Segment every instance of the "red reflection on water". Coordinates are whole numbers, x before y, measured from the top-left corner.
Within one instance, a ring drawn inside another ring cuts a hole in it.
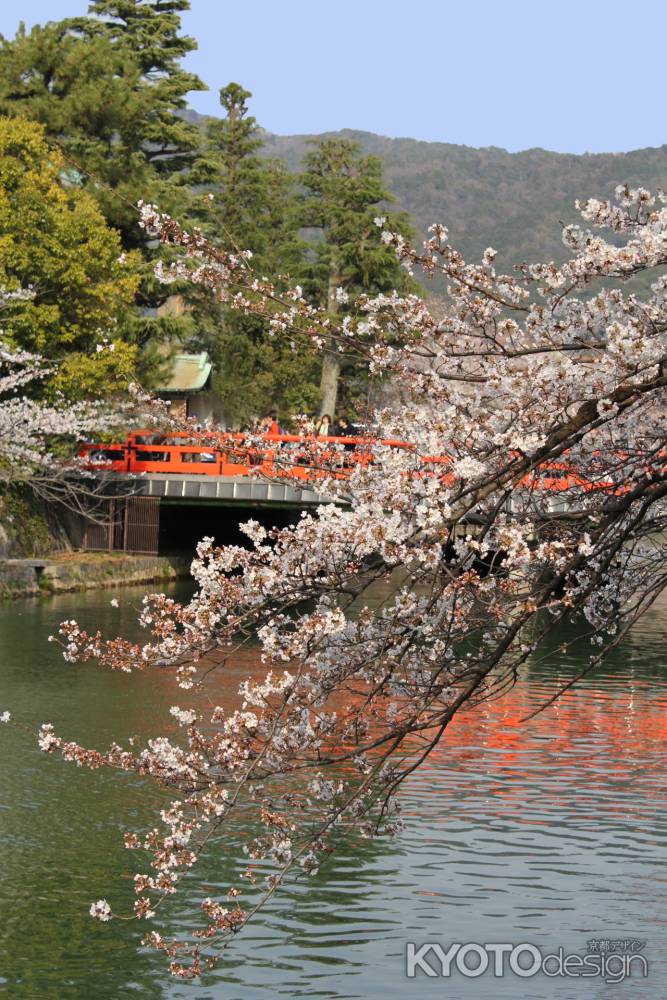
[[[644,809],[655,810],[667,800],[667,694],[646,681],[603,677],[594,683],[588,681],[564,693],[559,700],[529,721],[521,721],[549,698],[568,677],[552,677],[549,684],[525,679],[502,697],[458,714],[423,767],[422,772],[447,772],[447,781],[422,781],[425,796],[451,791],[458,797],[485,796],[493,803],[488,813],[499,818],[528,808],[521,821],[534,825],[547,825],[551,820],[535,813],[559,811],[576,812],[585,821],[596,817],[584,812],[588,806],[601,818],[623,817],[625,827],[632,828],[630,811],[645,821]],[[631,786],[633,803],[630,808],[626,799]]]
[[[631,811],[664,803],[667,797],[667,691],[643,678],[613,675],[594,676],[580,683],[530,721],[521,721],[554,694],[572,675],[552,673],[545,679],[526,676],[500,698],[460,712],[446,731],[440,743],[419,769],[419,794],[432,801],[438,795],[453,806],[457,800],[482,796],[491,803],[487,815],[501,817],[520,815],[524,823],[541,826],[551,822],[534,807],[538,797],[543,811],[575,812],[584,817],[586,809],[603,811],[606,820],[622,815],[627,828],[633,828],[624,791],[631,783],[635,792]],[[266,671],[255,645],[236,650],[226,662],[220,664],[207,676],[205,693],[176,700],[186,706],[194,699],[203,710],[221,704],[228,712],[240,707],[239,684],[248,677],[260,678]],[[201,665],[201,674],[215,661],[211,659]],[[412,805],[407,814],[419,814],[419,807]],[[166,672],[164,682],[172,684],[171,670]]]

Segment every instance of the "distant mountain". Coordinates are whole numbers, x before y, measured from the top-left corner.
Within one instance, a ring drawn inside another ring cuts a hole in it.
[[[421,236],[434,221],[448,226],[452,240],[468,259],[477,258],[488,245],[500,251],[498,263],[509,264],[523,260],[562,259],[564,252],[560,237],[560,223],[576,221],[575,200],[591,197],[609,198],[619,183],[667,189],[667,145],[618,154],[558,154],[537,148],[513,154],[495,147],[477,149],[465,146],[386,137],[347,129],[337,134],[355,140],[366,153],[372,153],[383,159],[385,180],[399,207],[408,212]],[[307,147],[308,136],[279,136],[266,134],[265,153],[283,159],[290,168],[296,168]]]
[[[535,149],[512,153],[493,147],[479,149],[444,143],[424,142],[406,138],[389,138],[362,131],[346,130],[326,135],[341,135],[357,142],[365,153],[372,153],[382,158],[386,183],[398,207],[408,212],[421,237],[432,222],[441,222],[449,228],[451,240],[470,261],[476,259],[488,245],[499,251],[498,266],[526,260],[563,259],[564,251],[560,237],[560,223],[578,221],[574,201],[591,197],[609,198],[619,183],[667,189],[667,145],[622,153],[594,154],[562,154]],[[297,169],[311,135],[280,136],[264,132],[265,154],[282,159],[290,169]]]

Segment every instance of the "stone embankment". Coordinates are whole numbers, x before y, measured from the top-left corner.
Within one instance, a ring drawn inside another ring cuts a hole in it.
[[[189,576],[190,558],[178,556],[147,556],[100,552],[67,552],[44,558],[0,559],[0,599],[22,597],[151,582],[163,582]]]

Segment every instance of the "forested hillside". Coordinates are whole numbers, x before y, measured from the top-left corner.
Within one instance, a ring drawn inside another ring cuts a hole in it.
[[[359,131],[345,130],[338,134],[355,140],[365,152],[382,158],[386,184],[396,198],[397,206],[408,212],[420,235],[435,220],[448,226],[452,239],[468,256],[477,255],[489,245],[500,251],[499,264],[528,259],[563,259],[559,222],[575,221],[574,200],[610,196],[616,184],[626,182],[652,189],[667,188],[667,145],[618,154],[558,154],[537,148],[513,154],[498,148],[477,149],[444,143],[431,143],[402,138],[393,139]],[[289,167],[296,168],[307,147],[308,136],[277,136],[265,134],[265,153],[282,158]]]

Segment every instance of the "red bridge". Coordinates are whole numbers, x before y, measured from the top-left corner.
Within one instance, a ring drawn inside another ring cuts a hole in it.
[[[148,430],[135,430],[121,443],[87,443],[80,446],[79,457],[87,470],[146,477],[182,477],[196,481],[201,477],[223,480],[256,479],[264,481],[274,479],[298,481],[293,485],[302,488],[326,477],[345,478],[355,465],[366,465],[373,461],[373,447],[378,444],[399,449],[412,449],[411,444],[396,440],[378,440],[362,437],[312,436],[269,433],[251,437],[236,433],[164,433]],[[612,481],[591,481],[581,476],[567,462],[546,462],[522,478],[520,485],[528,489],[557,493],[574,489],[586,492],[592,489],[619,490]],[[450,485],[454,475],[446,470],[451,461],[445,456],[426,456],[419,459],[425,475],[437,475]]]
[[[206,434],[164,433],[139,429],[130,433],[123,443],[89,443],[81,446],[79,452],[85,468],[129,474],[162,474],[217,477],[259,476],[272,478],[278,475],[303,481],[312,481],[333,474],[328,466],[333,466],[335,475],[343,476],[355,464],[366,464],[372,460],[373,439],[357,437],[322,437],[268,433],[248,439],[246,435],[235,433]],[[408,444],[397,441],[381,441],[385,445],[402,448],[411,448]],[[434,459],[438,464],[447,460]]]
[[[81,542],[85,547],[157,552],[159,539],[167,537],[170,544],[195,542],[203,534],[224,535],[238,528],[238,519],[215,513],[215,508],[236,507],[269,511],[265,517],[274,524],[310,506],[331,502],[331,497],[321,492],[323,478],[345,479],[355,466],[371,464],[376,443],[399,449],[412,449],[407,442],[356,437],[323,437],[276,434],[253,436],[231,433],[162,433],[151,430],[134,430],[120,443],[87,443],[79,447],[81,465],[104,479],[102,490],[109,512],[103,523],[88,523]],[[601,476],[592,481],[577,474],[577,470],[563,461],[544,463],[521,479],[519,492],[508,501],[508,508],[514,512],[536,503],[540,517],[549,517],[572,509],[577,497],[593,489],[619,493],[626,489]],[[447,456],[420,457],[421,470],[412,475],[436,476],[449,486],[454,479]],[[200,508],[189,515],[181,508]]]

